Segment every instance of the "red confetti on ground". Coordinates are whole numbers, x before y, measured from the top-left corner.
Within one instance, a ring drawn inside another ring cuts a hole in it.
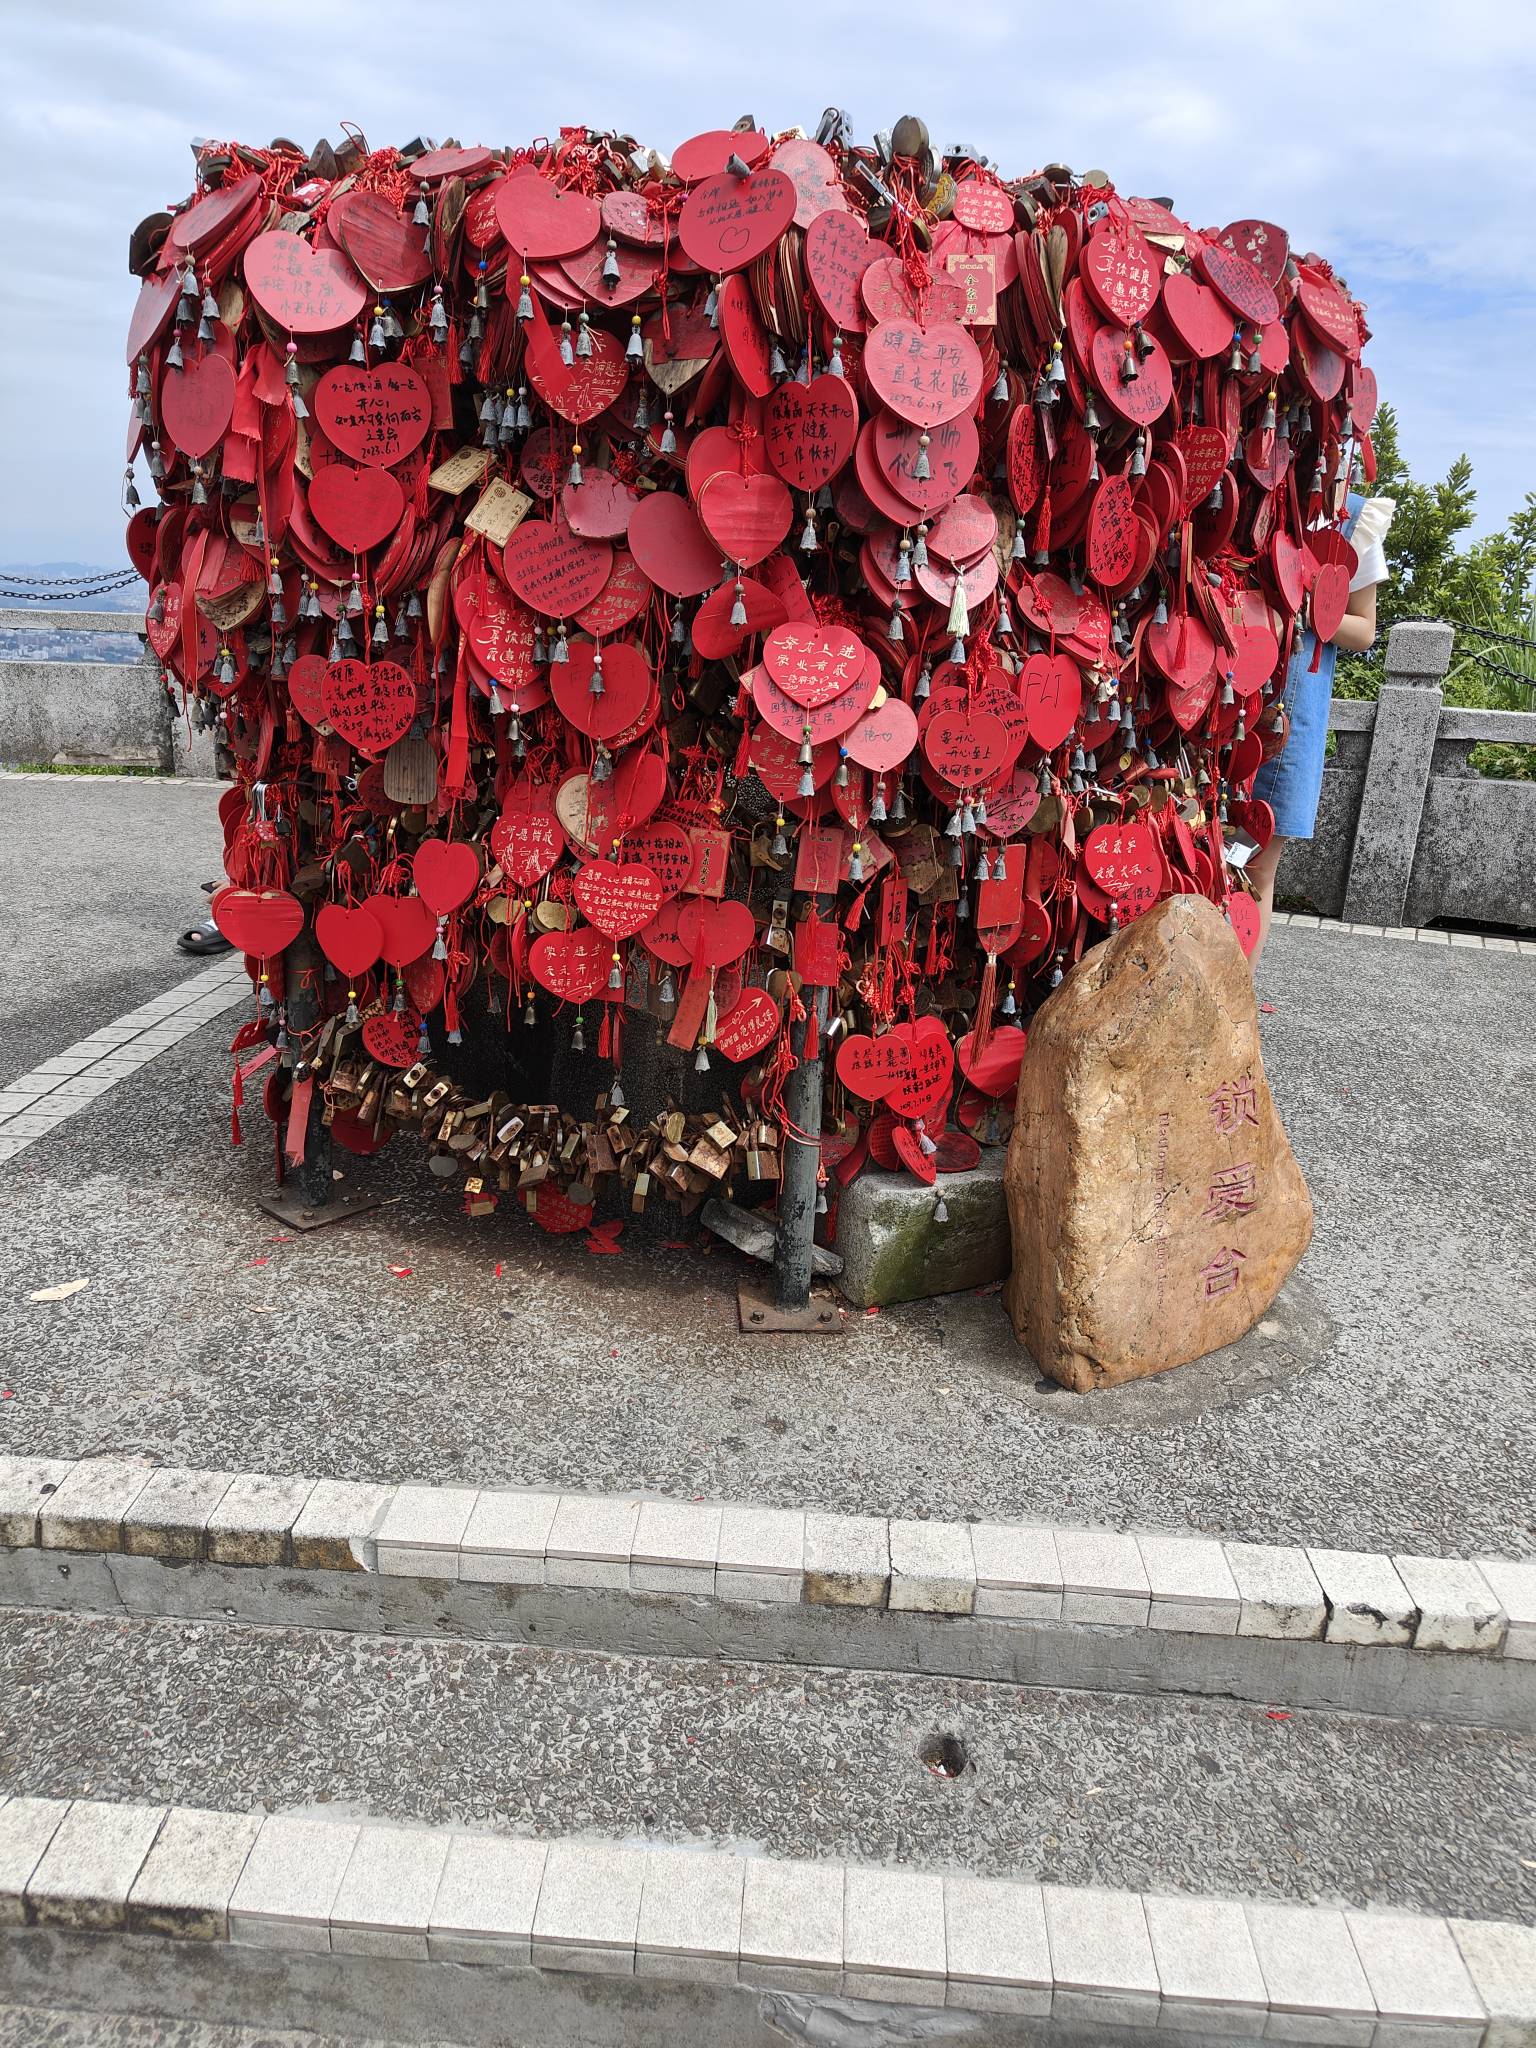
[[[1269,1002],[1262,1002],[1259,1007],[1262,1013],[1267,1014],[1275,1014],[1275,1005]]]
[[[246,1262],[247,1269],[257,1267],[263,1267],[270,1263],[269,1259],[265,1256]]]
[[[1280,1710],[1267,1710],[1265,1717],[1273,1721],[1287,1721],[1292,1717],[1288,1711]]]
[[[413,1272],[413,1268],[409,1267],[395,1266],[391,1266],[389,1270],[394,1277],[410,1277]]]

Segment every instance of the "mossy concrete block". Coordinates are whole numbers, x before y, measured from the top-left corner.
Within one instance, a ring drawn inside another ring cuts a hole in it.
[[[891,1304],[975,1288],[1007,1277],[1011,1260],[1010,1231],[1003,1184],[1004,1149],[992,1148],[974,1170],[940,1175],[932,1188],[908,1174],[866,1169],[839,1200],[836,1246],[845,1263],[837,1285],[849,1302],[860,1307]],[[940,1194],[948,1219],[934,1220]]]

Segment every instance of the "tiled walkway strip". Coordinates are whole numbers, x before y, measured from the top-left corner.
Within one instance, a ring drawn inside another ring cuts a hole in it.
[[[0,1164],[12,1158],[167,1049],[251,995],[251,985],[240,958],[226,956],[66,1049],[0,1089]]]
[[[0,1805],[0,1931],[28,1925],[163,1936],[312,1953],[520,1967],[762,1987],[1106,2025],[1124,2024],[1385,2048],[1432,2040],[1437,2048],[1503,2048],[1536,2022],[1536,1932],[1504,1923],[1129,1893],[678,1848],[527,1839],[308,1816],[271,1816],[14,1796]]]
[[[1536,957],[1536,937],[1523,939],[1474,933],[1453,932],[1427,927],[1406,927],[1386,928],[1305,914],[1276,912],[1273,918],[1274,925],[1340,935],[1382,938],[1462,948],[1510,952]]]
[[[756,1506],[454,1486],[387,1485],[188,1470],[129,1459],[50,1460],[0,1457],[0,1544],[246,1566],[285,1566],[493,1584],[573,1587],[1029,1621],[1112,1624],[1189,1634],[1331,1641],[1536,1661],[1536,1561],[1434,1558],[1075,1528],[845,1516]]]

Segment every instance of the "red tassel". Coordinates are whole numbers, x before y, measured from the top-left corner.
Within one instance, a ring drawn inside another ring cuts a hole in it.
[[[984,1051],[994,1030],[993,1015],[996,993],[997,967],[996,955],[988,953],[977,1002],[976,1017],[972,1035],[973,1055],[977,1057]]]
[[[244,1101],[244,1089],[243,1074],[238,1063],[234,1070],[232,1085],[232,1100],[231,1121],[232,1143],[236,1147],[243,1143],[243,1135],[239,1113]]]
[[[807,1016],[802,1060],[808,1064],[818,1059],[820,1051],[818,1010],[814,1002],[806,1004]]]

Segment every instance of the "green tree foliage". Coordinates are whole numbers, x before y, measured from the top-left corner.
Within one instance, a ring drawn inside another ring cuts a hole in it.
[[[1387,629],[1399,619],[1441,619],[1458,629],[1445,691],[1447,701],[1457,705],[1526,710],[1536,708],[1536,646],[1508,642],[1536,643],[1536,491],[1501,531],[1464,542],[1475,516],[1476,493],[1469,459],[1458,456],[1442,481],[1427,485],[1412,478],[1400,449],[1397,420],[1391,407],[1383,406],[1372,431],[1378,471],[1372,492],[1395,499],[1397,510],[1385,544],[1391,579],[1378,590],[1378,638],[1374,648],[1364,656],[1340,656],[1334,688],[1341,697],[1375,698],[1382,682]],[[1474,748],[1471,761],[1484,773],[1536,779],[1536,748],[1492,745]]]

